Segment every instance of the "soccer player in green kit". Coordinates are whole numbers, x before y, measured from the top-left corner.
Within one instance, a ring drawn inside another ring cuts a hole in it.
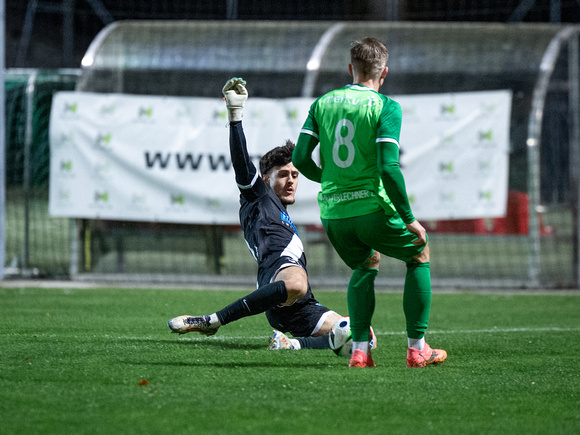
[[[347,296],[353,341],[353,351],[349,367],[374,367],[369,344],[369,329],[375,306],[374,281],[378,272],[380,253],[404,261],[407,265],[403,302],[408,340],[407,363],[408,367],[422,367],[443,362],[448,355],[444,350],[433,349],[425,342],[424,335],[428,322],[431,300],[431,284],[428,239],[425,228],[413,217],[399,163],[399,137],[403,111],[398,103],[378,92],[386,77],[388,52],[384,44],[371,37],[352,44],[349,71],[354,83],[332,91],[317,99],[312,105],[293,153],[293,163],[306,177],[322,184],[318,198],[322,223],[330,240],[338,254],[353,271],[349,284]],[[320,167],[312,160],[312,152],[320,142]]]

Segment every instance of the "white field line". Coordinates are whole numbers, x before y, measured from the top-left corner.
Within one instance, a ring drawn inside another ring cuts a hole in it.
[[[426,334],[483,334],[504,333],[527,332],[567,332],[580,331],[580,327],[574,328],[545,327],[543,328],[491,328],[487,329],[465,330],[427,330]],[[375,332],[376,335],[397,335],[406,334],[403,330],[402,332]]]
[[[484,334],[507,333],[522,333],[545,332],[580,332],[580,327],[563,328],[559,327],[545,327],[541,328],[497,328],[464,330],[428,330],[426,335],[437,334]],[[200,341],[215,340],[219,341],[234,340],[261,340],[268,339],[271,335],[253,336],[245,336],[219,335],[207,337],[192,333],[182,335],[172,334],[168,331],[167,335],[175,338],[179,340],[190,341]],[[141,341],[146,340],[157,341],[160,337],[153,337],[149,335],[143,336],[120,336],[112,334],[106,334],[103,336],[95,336],[95,338],[105,338],[115,340],[121,339],[132,341]],[[406,335],[406,331],[375,331],[376,336]],[[54,338],[60,335],[55,333],[38,333],[34,336],[41,337],[47,337]],[[14,336],[27,335],[27,333],[15,332],[11,332],[5,335]]]

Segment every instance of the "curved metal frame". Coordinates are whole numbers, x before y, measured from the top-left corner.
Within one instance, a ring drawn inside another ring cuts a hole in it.
[[[321,37],[315,47],[307,64],[307,71],[302,90],[302,97],[313,97],[314,88],[319,72],[321,61],[328,48],[328,47],[336,35],[342,31],[345,26],[345,23],[336,23],[328,29],[326,31]]]
[[[94,39],[89,46],[85,54],[82,59],[81,64],[82,67],[88,67],[92,66],[96,57],[97,52],[101,47],[103,42],[118,26],[118,22],[113,22],[112,24],[108,25],[101,30]]]
[[[118,26],[118,22],[113,22],[102,29],[97,35],[91,43],[85,54],[82,59],[81,64],[81,68],[88,68],[93,65],[98,52],[102,46],[104,41]],[[86,75],[81,74],[79,83],[77,84],[76,89],[80,91],[84,90],[84,83],[86,80]]]
[[[529,208],[529,246],[528,277],[532,286],[539,286],[540,262],[540,222],[538,214],[542,211],[540,197],[540,153],[542,126],[546,98],[551,77],[554,71],[556,62],[564,44],[568,42],[574,34],[579,34],[580,28],[570,26],[563,29],[552,39],[545,52],[541,62],[539,75],[534,90],[528,125],[528,137],[526,143],[528,147],[528,180]]]

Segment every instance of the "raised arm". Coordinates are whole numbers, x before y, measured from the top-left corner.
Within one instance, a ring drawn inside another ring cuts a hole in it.
[[[262,195],[265,188],[265,184],[261,178],[257,169],[250,158],[247,149],[246,140],[241,121],[242,117],[242,110],[248,97],[248,93],[245,86],[246,82],[240,78],[231,78],[225,85],[222,91],[225,98],[230,126],[230,137],[229,142],[231,158],[235,173],[235,178],[241,193],[249,199]]]

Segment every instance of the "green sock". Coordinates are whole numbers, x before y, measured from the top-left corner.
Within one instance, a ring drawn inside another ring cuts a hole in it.
[[[360,268],[354,270],[348,286],[347,298],[350,320],[350,325],[353,341],[369,341],[370,337],[370,330],[372,316],[375,308],[375,302],[374,281],[378,273],[378,269],[366,269]]]
[[[408,263],[404,288],[403,305],[404,313],[406,318],[407,336],[414,339],[422,338],[428,325],[431,301],[431,287],[430,264],[428,263]]]

